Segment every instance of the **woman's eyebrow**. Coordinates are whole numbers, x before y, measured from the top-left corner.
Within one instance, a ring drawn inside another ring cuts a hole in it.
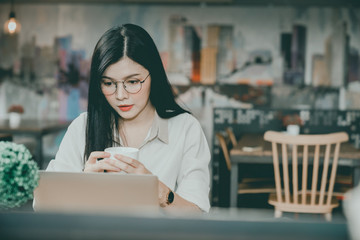
[[[141,75],[140,73],[139,73],[134,73],[136,74],[131,74],[123,78],[126,79],[136,76]],[[103,74],[102,79],[107,79],[115,81],[115,79],[104,75]]]

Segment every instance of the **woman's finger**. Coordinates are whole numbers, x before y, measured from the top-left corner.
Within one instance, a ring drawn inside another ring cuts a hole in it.
[[[112,165],[112,166],[118,168],[116,169],[124,170],[124,168],[128,170],[129,170],[130,166],[132,169],[133,167],[126,163],[121,161],[121,160],[109,158],[105,158],[107,159],[100,160],[106,162],[107,164]]]
[[[115,155],[116,160],[117,158],[116,166],[120,168],[124,171],[128,173],[141,174],[152,174],[142,163],[137,160],[131,158],[126,156],[120,155]]]
[[[111,156],[111,154],[106,152],[99,151],[95,151],[91,153],[89,157],[87,162],[91,163],[89,164],[94,164],[96,163],[98,158],[107,158]]]
[[[104,170],[109,171],[113,171],[118,172],[122,170],[119,168],[110,164],[105,161],[101,160],[94,164],[86,164],[85,167],[84,172],[104,172]]]
[[[107,170],[105,171],[111,171],[118,172],[122,170],[122,169],[119,168],[111,164],[105,160],[101,160],[100,162],[99,160],[97,164],[95,164],[97,168],[101,171]]]
[[[135,171],[136,169],[131,165],[127,163],[120,160],[118,160],[110,159],[111,162],[112,160],[112,164],[118,168],[126,172],[127,173],[135,173]]]
[[[85,162],[84,172],[101,172],[108,169],[104,169],[104,167],[109,168],[109,167],[102,164],[103,163],[98,164],[103,160],[98,161],[99,158],[106,158],[111,156],[111,154],[106,152],[96,151],[95,151],[91,153],[86,163]],[[112,170],[114,170],[119,171],[118,167]]]
[[[140,162],[134,159],[127,156],[122,155],[118,154],[114,155],[116,159],[117,159],[130,165],[134,167],[135,168],[140,167],[138,166],[143,165]]]

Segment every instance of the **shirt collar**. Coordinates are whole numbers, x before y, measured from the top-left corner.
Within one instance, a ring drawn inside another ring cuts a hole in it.
[[[166,144],[168,144],[168,119],[164,119],[159,116],[158,116],[158,115],[155,109],[155,112],[153,122],[148,134],[140,148],[146,144],[147,142],[151,141],[157,137],[159,140]],[[118,131],[115,130],[115,134],[116,138],[114,139],[119,139],[120,146],[124,146],[123,141],[119,135]]]
[[[165,143],[168,144],[168,119],[164,119],[158,116],[157,112],[155,110],[154,120],[151,128],[150,133],[148,140],[149,141],[150,141],[157,137],[160,140]]]

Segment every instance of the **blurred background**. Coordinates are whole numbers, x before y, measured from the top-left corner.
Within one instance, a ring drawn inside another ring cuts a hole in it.
[[[212,167],[214,187],[219,188],[219,165],[215,160],[218,156],[217,142],[214,138],[214,131],[220,129],[229,117],[225,111],[214,116],[214,108],[232,108],[258,111],[234,113],[244,123],[250,123],[235,133],[238,137],[243,130],[257,129],[272,120],[275,115],[268,109],[286,109],[300,111],[301,120],[309,119],[310,111],[333,111],[334,114],[321,113],[318,118],[330,121],[328,125],[320,121],[314,124],[321,127],[344,126],[351,134],[351,141],[360,146],[360,127],[358,123],[360,104],[360,2],[356,0],[211,0],[67,0],[0,0],[0,110],[0,121],[7,121],[9,107],[20,104],[24,109],[23,118],[43,120],[51,119],[71,121],[87,108],[87,93],[91,56],[96,43],[102,34],[110,27],[127,23],[138,24],[147,30],[153,38],[161,55],[168,76],[180,103],[187,107],[201,122],[213,154]],[[44,155],[51,159],[55,154],[62,138],[63,133],[46,136]],[[36,148],[32,141],[20,136],[14,140],[25,143],[31,148]],[[220,192],[212,196],[213,205],[221,205]],[[346,111],[357,117],[347,118]],[[9,21],[12,17],[13,21],[9,30]]]

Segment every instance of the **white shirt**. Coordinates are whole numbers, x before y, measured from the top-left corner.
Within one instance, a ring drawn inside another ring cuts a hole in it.
[[[151,128],[145,140],[139,149],[139,161],[161,181],[180,196],[185,199],[195,204],[204,211],[208,212],[210,208],[209,198],[210,182],[209,170],[210,154],[209,147],[202,129],[199,123],[191,114],[184,113],[169,119],[162,119],[156,114]],[[60,145],[59,150],[56,155],[55,160],[50,161],[46,171],[55,171],[78,172],[84,170],[84,155],[87,113],[83,113],[73,121],[69,127]]]

